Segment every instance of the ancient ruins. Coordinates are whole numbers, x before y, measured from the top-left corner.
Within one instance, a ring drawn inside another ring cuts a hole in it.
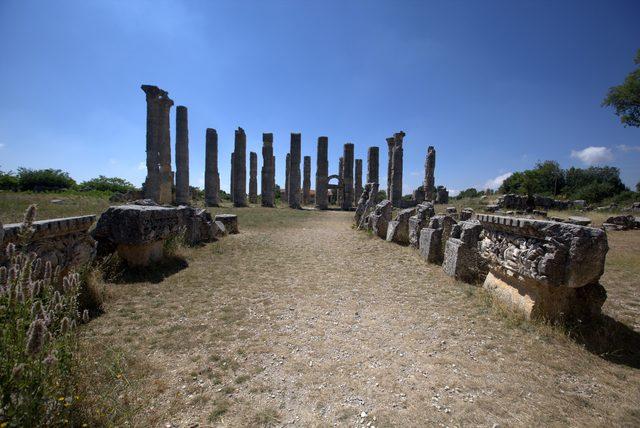
[[[328,137],[320,136],[317,141],[317,159],[316,176],[315,195],[316,201],[315,203],[317,208],[323,210],[328,208]]]
[[[298,209],[301,207],[301,187],[300,189],[301,181],[301,171],[300,167],[301,159],[301,133],[291,133],[289,165],[287,194],[288,198],[289,208]]]
[[[249,202],[253,204],[257,204],[258,200],[257,185],[257,168],[258,162],[257,153],[253,152],[250,152],[250,164],[249,187]]]
[[[265,207],[275,207],[275,157],[273,154],[273,134],[269,133],[263,133],[263,146],[262,150],[263,160],[263,165],[261,171],[261,204]]]
[[[220,178],[218,170],[218,137],[215,129],[207,128],[206,133],[205,175],[205,204],[210,207],[216,207],[220,205]]]
[[[235,139],[233,157],[233,172],[232,174],[233,188],[232,192],[233,202],[234,207],[243,207],[247,206],[247,198],[246,187],[247,183],[246,170],[246,136],[244,130],[239,127],[235,132]]]

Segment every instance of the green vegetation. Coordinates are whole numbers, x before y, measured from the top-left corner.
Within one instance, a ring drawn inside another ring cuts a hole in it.
[[[624,126],[640,127],[640,67],[633,71],[626,77],[624,82],[620,85],[610,88],[608,94],[601,105],[615,108],[615,113],[620,119]],[[640,66],[640,49],[639,49],[634,60],[635,64]]]
[[[136,190],[135,186],[126,180],[118,177],[111,177],[111,178],[100,175],[99,177],[83,182],[78,186],[78,190],[83,191],[92,191],[90,190],[118,193],[127,193],[125,192]]]
[[[638,197],[626,187],[621,181],[618,168],[606,166],[600,167],[591,167],[584,169],[572,167],[566,170],[561,169],[558,163],[554,161],[547,161],[536,164],[533,169],[514,173],[504,181],[500,189],[500,193],[516,193],[530,195],[542,195],[570,199],[582,199],[590,203],[597,203],[609,198],[623,195],[622,199],[633,199]]]
[[[0,268],[0,347],[3,356],[0,360],[0,426],[51,426],[67,424],[75,401],[73,368],[74,354],[77,348],[75,327],[80,320],[78,315],[80,308],[78,301],[83,277],[74,272],[61,279],[59,269],[53,270],[50,262],[44,262],[23,250],[34,232],[32,227],[36,211],[34,205],[26,211],[18,245],[9,244],[6,251],[9,264]],[[89,314],[86,310],[81,317],[84,321],[88,320]]]
[[[17,175],[20,190],[25,191],[52,191],[73,188],[77,183],[70,177],[68,173],[58,169],[40,169],[40,170],[25,168],[19,168]]]

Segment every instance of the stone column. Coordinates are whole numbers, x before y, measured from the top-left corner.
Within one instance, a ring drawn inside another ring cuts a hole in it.
[[[285,186],[283,194],[281,196],[282,201],[287,204],[288,204],[288,194],[290,186],[289,178],[290,170],[290,153],[287,153],[286,157],[285,178]]]
[[[379,147],[369,147],[367,157],[367,172],[366,183],[379,183]]]
[[[230,180],[230,198],[233,203],[234,197],[234,165],[235,161],[234,160],[235,156],[233,152],[231,154],[231,159]]]
[[[249,190],[249,202],[253,204],[257,204],[257,153],[253,152],[250,152],[250,167]]]
[[[219,197],[220,185],[220,180],[218,168],[218,137],[215,129],[207,128],[206,133],[205,169],[205,205],[211,207],[217,207],[220,203]]]
[[[171,191],[173,176],[171,169],[170,138],[169,125],[169,111],[173,103],[167,92],[151,85],[142,85],[141,89],[145,92],[147,105],[146,134],[147,175],[144,185],[144,197],[163,204],[172,202]]]
[[[402,131],[394,135],[393,159],[392,172],[391,200],[394,207],[401,207],[402,203],[402,192],[403,170],[403,138],[406,134]]]
[[[386,139],[388,147],[388,159],[387,180],[387,199],[391,199],[392,174],[393,157],[394,138],[392,137]]]
[[[159,199],[159,159],[158,146],[160,145],[159,138],[159,124],[160,120],[159,116],[160,112],[159,107],[159,98],[161,91],[158,87],[149,85],[142,85],[141,88],[146,94],[147,111],[146,124],[146,158],[147,176],[144,185],[144,197],[156,201]]]
[[[343,197],[341,206],[343,210],[349,210],[353,208],[354,198],[354,146],[351,142],[344,145],[343,178]]]
[[[362,194],[363,190],[362,177],[362,166],[363,162],[362,159],[355,159],[355,171],[354,194],[354,204],[356,204]]]
[[[316,194],[316,207],[323,210],[328,208],[328,196],[327,192],[328,190],[327,186],[328,182],[328,138],[324,136],[318,137],[317,146],[317,157],[316,180],[315,190]]]
[[[435,190],[435,184],[434,177],[436,158],[436,152],[433,146],[429,146],[425,162],[425,177],[423,186],[425,195],[425,201],[434,201],[436,197]]]
[[[310,201],[310,196],[311,176],[310,178],[311,170],[311,156],[304,156],[303,169],[303,190],[302,194],[303,200],[303,205],[308,205]]]
[[[291,133],[290,152],[289,179],[288,199],[290,208],[297,209],[301,207],[300,195],[301,191],[300,187],[301,185],[301,172],[300,168],[301,158],[301,133]]]
[[[170,125],[170,110],[174,103],[166,96],[161,99],[160,106],[161,130],[161,144],[159,148],[160,187],[158,204],[172,204],[173,200],[173,190],[174,174],[171,168],[171,148]]]
[[[340,157],[339,160],[339,169],[338,173],[339,177],[339,184],[343,186],[337,189],[336,202],[337,205],[340,206],[342,205],[342,201],[344,192],[344,157]]]
[[[246,192],[246,136],[244,130],[239,127],[235,132],[234,169],[233,190],[234,192],[233,203],[235,207],[247,207]]]
[[[190,200],[189,181],[189,167],[188,114],[186,106],[178,106],[176,109],[176,143],[175,147],[176,157],[176,204],[181,205],[189,204]]]
[[[274,170],[273,141],[273,133],[263,133],[263,146],[262,148],[263,164],[261,171],[261,205],[265,207],[274,207],[274,176],[275,172]]]

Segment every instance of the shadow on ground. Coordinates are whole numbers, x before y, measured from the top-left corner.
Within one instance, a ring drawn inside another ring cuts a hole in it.
[[[640,368],[640,333],[607,315],[603,315],[600,318],[589,323],[584,324],[571,331],[571,337],[577,342],[581,344],[590,352],[610,362],[627,366],[638,369]]]
[[[187,260],[178,256],[168,256],[159,262],[147,267],[127,267],[124,263],[120,262],[117,268],[110,267],[111,271],[107,276],[106,281],[117,284],[128,283],[144,283],[142,282],[158,283],[162,282],[165,278],[175,274],[189,266]]]

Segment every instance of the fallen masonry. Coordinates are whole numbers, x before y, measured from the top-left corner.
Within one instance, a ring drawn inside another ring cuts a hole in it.
[[[417,248],[419,247],[420,231],[428,225],[431,217],[435,215],[434,207],[432,202],[424,202],[416,206],[416,214],[409,218],[408,230],[409,238],[409,243],[412,247]]]
[[[95,215],[86,215],[88,216],[72,217],[35,221],[32,225],[32,233],[26,248],[26,252],[34,252],[45,262],[50,262],[53,268],[60,266],[63,272],[69,269],[81,266],[93,260],[96,254],[96,242],[89,233],[89,229],[95,221]],[[0,222],[0,248],[5,248],[10,243],[19,243],[22,223],[7,224],[3,226]],[[0,255],[0,265],[4,264],[4,250]]]
[[[391,242],[395,242],[402,245],[409,245],[409,220],[416,212],[416,208],[407,208],[399,211],[395,219],[388,224],[386,240]]]
[[[222,223],[225,227],[227,233],[231,234],[235,234],[239,233],[239,231],[237,215],[233,214],[219,214],[215,216],[215,221]]]
[[[477,215],[484,230],[479,248],[481,257],[487,265],[489,272],[482,286],[513,308],[523,313],[526,318],[539,318],[551,320],[586,319],[599,313],[606,298],[606,291],[598,282],[604,271],[604,265],[608,246],[606,233],[600,229],[564,223],[489,215]]]
[[[209,242],[231,230],[237,231],[237,219],[222,218],[219,214],[214,221],[210,214],[204,210],[200,210],[185,206],[175,207],[166,207],[140,201],[136,204],[117,206],[111,207],[101,215],[92,234],[99,244],[99,248],[103,253],[115,251],[131,266],[147,266],[162,259],[164,255],[164,244],[167,239],[183,234],[188,244],[196,244],[202,242]]]
[[[393,207],[390,200],[384,200],[377,204],[373,212],[368,217],[368,228],[377,236],[381,238],[386,239],[389,221],[390,223]]]

